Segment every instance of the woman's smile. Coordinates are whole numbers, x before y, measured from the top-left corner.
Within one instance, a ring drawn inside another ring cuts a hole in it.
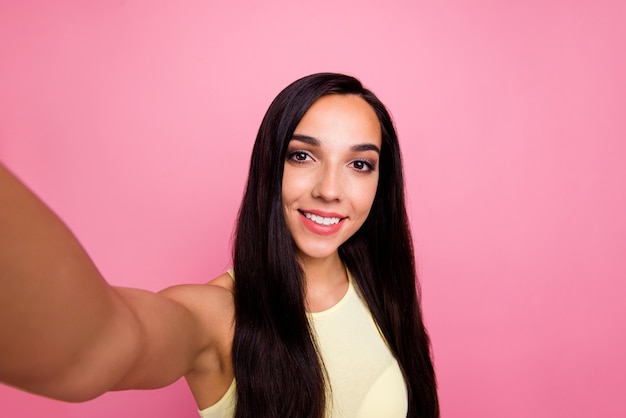
[[[330,235],[336,233],[341,227],[343,222],[346,218],[341,215],[332,213],[325,213],[318,211],[310,211],[298,210],[302,216],[302,222],[311,232],[322,235]]]

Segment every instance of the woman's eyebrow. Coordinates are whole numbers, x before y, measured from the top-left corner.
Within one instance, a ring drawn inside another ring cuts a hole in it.
[[[356,152],[369,151],[374,151],[380,155],[380,151],[379,147],[374,144],[370,143],[364,143],[362,144],[358,144],[351,146],[351,150]],[[292,140],[296,140],[314,146],[319,147],[322,143],[317,139],[310,136],[298,134],[292,135]]]
[[[374,151],[380,155],[380,151],[379,147],[374,144],[369,143],[365,143],[363,144],[358,144],[351,147],[352,151]]]
[[[295,140],[300,141],[306,143],[310,145],[319,147],[320,145],[320,141],[316,138],[305,135],[298,134],[294,134],[293,136],[292,134],[292,140]]]

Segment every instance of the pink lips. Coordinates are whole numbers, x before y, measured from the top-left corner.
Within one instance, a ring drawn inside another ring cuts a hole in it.
[[[307,210],[305,211],[300,211],[301,218],[304,226],[312,232],[319,235],[331,235],[335,233],[341,229],[345,217],[339,214],[335,213],[313,210]],[[319,224],[309,219],[305,216],[303,212],[308,213],[327,218],[338,218],[340,219],[338,223],[329,225],[325,225]]]

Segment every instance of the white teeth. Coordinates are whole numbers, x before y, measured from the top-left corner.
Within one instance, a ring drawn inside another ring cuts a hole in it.
[[[336,217],[332,217],[328,218],[305,212],[304,214],[306,218],[307,218],[318,224],[327,226],[337,224],[341,219]]]

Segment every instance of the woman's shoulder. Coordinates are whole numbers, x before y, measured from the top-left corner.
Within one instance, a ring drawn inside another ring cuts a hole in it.
[[[205,283],[197,284],[184,284],[172,286],[161,291],[160,293],[181,303],[186,306],[189,305],[194,306],[198,304],[203,307],[207,302],[206,298],[212,301],[216,302],[223,299],[223,302],[232,301],[233,291],[233,280],[229,273],[226,272]]]
[[[210,281],[205,285],[210,286],[216,286],[224,289],[231,293],[232,296],[234,281],[234,274],[232,268]]]
[[[222,339],[228,335],[234,323],[234,310],[233,289],[232,280],[228,273],[224,273],[214,279],[206,283],[200,284],[189,284],[177,285],[166,289],[160,292],[163,295],[176,301],[192,313],[192,317],[200,323],[200,328],[206,332],[205,336]]]

